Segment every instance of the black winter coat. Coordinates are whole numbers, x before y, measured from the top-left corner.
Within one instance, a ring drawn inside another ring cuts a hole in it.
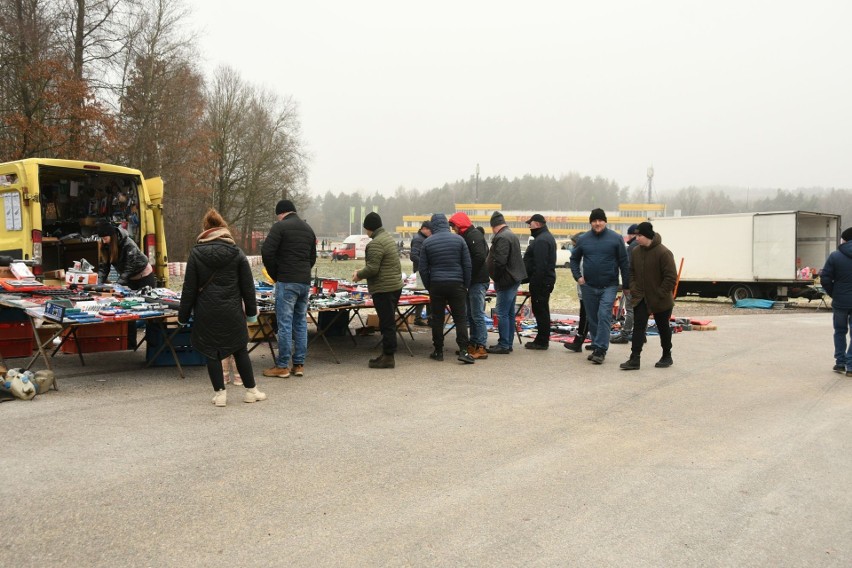
[[[254,284],[250,266],[244,253],[235,245],[222,240],[198,243],[190,252],[179,308],[179,322],[188,322],[192,313],[193,319],[191,342],[193,347],[208,358],[222,359],[247,346],[248,339],[246,316],[256,316],[257,310]]]
[[[556,280],[556,243],[554,237],[544,225],[537,229],[532,230],[533,241],[527,248],[524,254],[524,262],[530,285],[530,289],[552,289]]]
[[[261,248],[262,262],[270,277],[279,282],[298,283],[309,284],[311,280],[311,270],[316,261],[316,236],[311,227],[294,213],[289,214],[273,225]]]

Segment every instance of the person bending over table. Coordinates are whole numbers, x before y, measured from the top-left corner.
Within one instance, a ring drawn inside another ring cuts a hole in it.
[[[215,394],[211,402],[218,407],[226,407],[227,395],[225,387],[222,360],[233,355],[245,389],[243,401],[249,403],[266,400],[267,395],[257,389],[247,347],[248,340],[247,321],[257,321],[257,309],[254,282],[249,262],[241,249],[237,247],[225,221],[217,211],[211,208],[203,218],[203,230],[190,253],[179,307],[178,320],[181,325],[186,325],[192,315],[194,321],[191,332],[191,345],[207,358],[207,369]]]
[[[156,278],[149,260],[126,231],[107,222],[101,222],[97,228],[97,233],[102,242],[99,252],[98,284],[106,283],[110,268],[114,266],[119,276],[117,284],[128,287],[133,290],[139,290],[147,286],[156,287]]]

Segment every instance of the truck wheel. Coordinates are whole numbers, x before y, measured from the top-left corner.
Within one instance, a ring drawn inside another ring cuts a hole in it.
[[[753,290],[748,285],[742,284],[737,284],[732,287],[729,294],[733,302],[745,299],[753,298],[754,296]]]
[[[772,301],[776,301],[778,298],[778,290],[776,286],[771,286],[764,288],[763,294],[765,298]]]

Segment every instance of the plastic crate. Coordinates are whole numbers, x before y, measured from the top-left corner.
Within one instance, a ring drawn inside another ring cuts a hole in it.
[[[31,356],[33,349],[33,336],[26,339],[5,339],[0,342],[0,354],[5,358],[10,358]]]
[[[8,321],[6,322],[0,322],[0,340],[4,341],[9,340],[33,338],[33,334],[31,325],[29,321]]]
[[[72,338],[67,339],[60,349],[64,353],[77,353],[80,351],[85,354],[99,352],[128,350],[127,337],[78,337],[76,341]]]
[[[120,321],[118,322],[100,323],[92,325],[79,326],[76,330],[76,336],[79,340],[80,338],[103,337],[128,337],[128,321]],[[65,332],[66,336],[71,332]]]
[[[194,350],[191,346],[190,338],[191,328],[187,327],[182,329],[172,338],[171,342],[179,361],[182,366],[206,366],[207,360],[204,355]],[[146,329],[146,360],[153,366],[176,366],[170,350],[166,346],[154,360],[153,356],[163,343],[161,327],[149,325]]]

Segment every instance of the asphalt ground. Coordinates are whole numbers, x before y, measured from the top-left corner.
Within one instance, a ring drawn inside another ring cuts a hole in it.
[[[180,380],[174,368],[143,369],[144,355],[130,352],[93,354],[83,368],[73,354],[55,358],[61,391],[0,405],[3,428],[0,566],[87,566],[851,566],[852,555],[852,379],[833,372],[831,314],[825,311],[762,317],[715,316],[716,330],[675,334],[672,368],[655,369],[659,340],[651,337],[639,371],[619,371],[629,347],[615,344],[600,367],[554,343],[549,351],[522,350],[465,366],[450,356],[442,363],[429,360],[430,338],[424,330],[413,343],[414,358],[399,353],[395,370],[368,370],[367,359],[375,354],[376,337],[333,340],[343,364],[335,364],[322,343],[311,346],[304,378],[258,379],[269,400],[244,405],[241,387],[230,386],[228,407],[214,408],[205,368],[194,367]],[[252,353],[256,374],[271,364],[268,348]]]

